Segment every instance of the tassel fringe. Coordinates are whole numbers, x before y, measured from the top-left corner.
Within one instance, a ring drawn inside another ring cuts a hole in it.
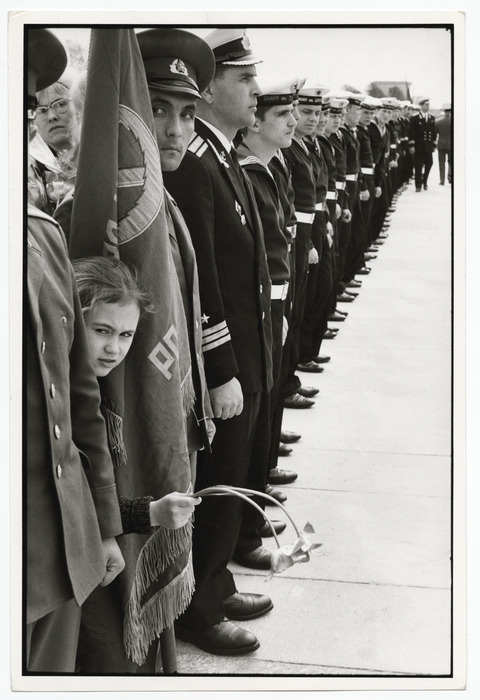
[[[155,582],[159,574],[165,570],[186,549],[191,549],[192,523],[190,522],[177,530],[158,528],[141,550],[138,560],[130,598],[126,608],[124,620],[124,647],[127,656],[140,665],[144,662],[151,643],[185,611],[192,597],[195,586],[191,550],[186,567],[163,588],[159,590],[142,606],[141,601],[151,584]]]
[[[195,392],[192,375],[192,367],[190,366],[186,375],[181,383],[181,389],[183,406],[184,416],[187,417],[190,413],[195,403]]]

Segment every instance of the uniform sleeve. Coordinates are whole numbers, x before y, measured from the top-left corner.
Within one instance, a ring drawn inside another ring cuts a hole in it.
[[[189,229],[197,260],[202,321],[202,347],[207,385],[211,389],[222,385],[229,381],[239,373],[239,369],[232,346],[230,332],[227,325],[218,275],[215,251],[215,246],[220,244],[216,239],[220,232],[215,232],[215,183],[202,159],[187,152],[180,166],[176,171],[164,174],[164,184],[177,203]]]
[[[100,412],[100,396],[98,383],[89,359],[86,335],[73,269],[69,263],[71,270],[75,319],[74,338],[70,353],[70,391],[72,438],[76,446],[89,460],[85,470],[94,502],[102,538],[112,537],[121,534],[122,530],[113,466],[108,447],[104,420]]]

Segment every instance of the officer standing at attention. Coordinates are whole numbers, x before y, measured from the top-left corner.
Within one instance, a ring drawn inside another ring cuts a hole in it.
[[[165,173],[165,185],[176,201],[189,227],[198,262],[205,372],[217,430],[212,445],[212,455],[201,451],[198,456],[196,490],[218,484],[245,487],[252,443],[262,392],[268,392],[272,385],[271,354],[270,281],[261,225],[251,185],[240,168],[232,142],[238,130],[254,123],[258,93],[255,64],[261,62],[253,56],[245,29],[217,29],[204,38],[215,54],[216,70],[213,80],[202,92],[193,137],[182,164],[175,172]],[[234,624],[230,620],[248,620],[263,615],[274,607],[271,600],[265,595],[238,593],[231,573],[227,567],[235,548],[241,520],[241,502],[238,498],[204,498],[196,513],[193,540],[193,555],[196,589],[189,607],[176,626],[177,636],[210,653],[228,655],[245,654],[257,649],[260,643],[252,633]]]
[[[112,462],[108,448],[105,424],[100,412],[100,398],[97,380],[89,360],[86,332],[73,270],[68,259],[65,239],[59,225],[41,210],[29,206],[27,241],[28,259],[24,346],[26,363],[26,458],[24,464],[24,481],[26,489],[25,516],[26,605],[25,656],[27,670],[53,673],[74,672],[82,603],[97,585],[107,586],[124,567],[124,561],[115,538],[122,530]],[[33,137],[36,102],[35,94],[57,81],[65,68],[67,59],[64,48],[53,34],[43,29],[29,29],[28,34],[28,118],[29,137]]]
[[[437,129],[435,119],[429,112],[429,98],[425,97],[417,101],[421,109],[420,113],[412,117],[410,121],[410,125],[409,142],[410,150],[414,155],[414,163],[416,192],[421,192],[421,188],[428,189],[427,183],[429,173],[433,163],[433,156],[437,135]]]

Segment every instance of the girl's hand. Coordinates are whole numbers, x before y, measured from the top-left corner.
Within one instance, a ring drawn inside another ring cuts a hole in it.
[[[193,498],[183,493],[173,492],[161,498],[150,503],[150,520],[152,526],[160,526],[171,529],[178,529],[187,523],[191,516],[196,506],[201,503],[202,498]]]

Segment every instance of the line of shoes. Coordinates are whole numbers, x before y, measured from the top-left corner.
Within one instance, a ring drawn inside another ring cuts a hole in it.
[[[224,619],[217,623],[206,627],[199,627],[182,617],[175,622],[175,634],[178,639],[191,643],[203,650],[216,655],[241,655],[251,653],[259,648],[260,643],[253,633],[237,625],[233,621],[247,621],[263,616],[273,609],[273,603],[268,596],[262,594],[242,593],[236,592],[224,601]],[[277,467],[270,470],[265,492],[280,503],[284,503],[288,498],[278,487],[295,481],[298,476],[296,472]],[[243,554],[236,552],[233,556],[233,560],[244,567],[260,570],[269,570],[271,566],[271,553],[263,544],[254,550]],[[310,408],[315,402],[312,398],[319,393],[319,388],[300,386],[295,394],[284,399],[284,407],[300,409]],[[390,215],[395,209],[396,195],[389,209],[380,235],[368,249],[365,260],[375,259],[377,252],[388,236],[386,232],[390,224]],[[298,364],[297,370],[308,373],[321,373],[325,370],[322,365],[329,362],[331,358],[327,355],[320,355],[312,361]],[[293,451],[289,445],[301,439],[301,435],[291,431],[282,431],[280,437],[279,456],[288,456]],[[352,303],[359,293],[352,290],[362,287],[361,281],[354,279],[347,283],[342,294],[337,297],[337,301]],[[343,322],[349,313],[336,309],[328,321]],[[284,521],[270,519],[276,534],[280,534],[287,528]],[[266,519],[259,533],[262,538],[274,537]],[[326,332],[323,338],[334,339],[339,329],[330,327]],[[369,274],[371,268],[363,267],[356,273],[362,275]],[[268,506],[275,505],[269,501]]]

